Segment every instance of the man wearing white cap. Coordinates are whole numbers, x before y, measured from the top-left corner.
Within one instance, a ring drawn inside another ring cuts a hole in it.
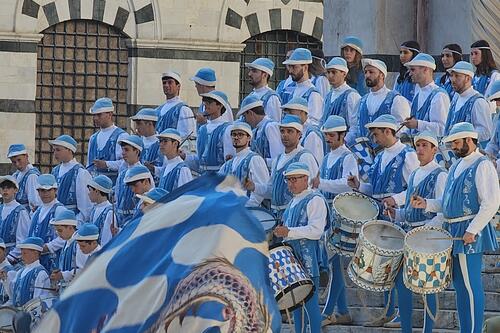
[[[142,195],[147,192],[154,188],[154,183],[152,179],[152,176],[149,171],[145,166],[141,165],[136,165],[129,169],[128,169],[124,179],[124,181],[130,189],[135,197]],[[135,201],[135,209],[133,214],[132,219],[142,215],[141,206],[142,202]]]
[[[49,144],[53,147],[54,158],[61,163],[52,169],[52,174],[56,177],[58,184],[58,190],[57,195],[59,200],[65,207],[74,211],[80,223],[88,222],[92,205],[88,196],[88,191],[86,186],[91,178],[90,173],[73,157],[77,149],[77,143],[70,135],[62,135],[53,140],[49,140]]]
[[[266,163],[262,157],[256,153],[250,150],[249,146],[252,138],[252,130],[249,124],[237,120],[231,127],[231,135],[236,154],[233,158],[228,161],[226,161],[219,171],[220,174],[225,175],[232,175],[239,179],[240,183],[243,184],[250,180],[255,184],[261,184],[265,186],[269,180],[269,172]],[[245,205],[249,207],[257,207],[261,204],[263,197],[254,192],[249,193],[250,198]]]
[[[251,145],[251,150],[257,153],[265,159],[268,168],[270,168],[272,160],[284,151],[284,148],[281,142],[281,136],[278,122],[274,121],[268,116],[265,113],[262,100],[261,100],[254,95],[250,95],[245,97],[240,104],[240,109],[237,114],[237,117],[243,117],[244,121],[248,123],[253,129],[253,133]]]
[[[134,123],[137,134],[141,136],[143,140],[144,148],[141,154],[141,162],[151,168],[161,166],[163,163],[163,158],[159,151],[159,142],[156,134],[156,125],[158,118],[156,110],[151,108],[142,108],[138,113],[130,118]]]
[[[319,241],[324,232],[329,226],[330,215],[326,201],[319,191],[315,191],[309,188],[310,173],[307,164],[302,162],[295,162],[288,165],[283,176],[289,190],[293,196],[282,215],[283,225],[277,226],[274,230],[274,235],[281,238],[292,247],[297,258],[313,281],[315,287],[313,294],[304,304],[305,312],[300,308],[293,311],[296,332],[302,332],[309,322],[311,333],[321,333],[321,318],[319,304],[319,275],[320,252]],[[308,317],[303,318],[306,312]]]
[[[113,236],[112,229],[116,227],[116,216],[114,216],[113,207],[109,200],[113,187],[112,181],[107,177],[103,175],[98,175],[90,181],[87,187],[89,190],[89,197],[94,205],[90,215],[90,219],[89,223],[98,227],[99,233],[99,243],[103,245],[103,246],[109,242]]]
[[[342,58],[334,56],[326,66],[327,72],[326,76],[331,86],[331,89],[326,96],[324,100],[323,111],[323,115],[320,124],[322,125],[325,123],[329,116],[334,115],[340,116],[345,119],[347,126],[350,127],[357,124],[357,105],[361,97],[357,91],[349,86],[346,82],[346,77],[349,70],[346,61]],[[351,134],[344,138],[347,143],[351,145],[354,141],[354,137],[352,137],[352,132]]]
[[[20,251],[16,246],[17,243],[21,243],[25,238],[27,238],[31,222],[28,211],[24,207],[15,200],[16,195],[18,191],[18,184],[16,178],[11,175],[0,177],[0,193],[2,196],[3,202],[0,206],[0,237],[4,242],[5,255],[11,262],[16,263],[20,257]]]
[[[450,232],[451,236],[460,239],[453,241],[452,256],[452,274],[454,287],[456,291],[456,301],[460,324],[460,331],[465,332],[481,332],[484,313],[484,292],[481,280],[482,260],[483,252],[493,252],[499,248],[494,228],[489,222],[498,210],[500,201],[500,190],[498,177],[494,168],[490,161],[477,150],[478,139],[479,135],[471,123],[461,122],[456,124],[450,129],[449,134],[443,141],[450,142],[454,153],[461,159],[453,164],[449,172],[442,198],[433,199],[425,199],[420,196],[414,197],[411,203],[414,208],[423,209],[427,212],[442,212],[444,220],[443,228]]]
[[[452,68],[448,69],[451,77],[452,87],[456,93],[450,107],[444,131],[444,135],[448,135],[454,124],[461,122],[468,122],[472,124],[477,132],[479,142],[482,146],[486,145],[487,141],[491,138],[493,130],[493,126],[489,104],[483,96],[473,88],[472,81],[474,74],[472,64],[464,61],[458,61]]]
[[[156,171],[160,178],[158,187],[170,192],[179,187],[191,181],[193,177],[189,168],[179,154],[179,146],[182,140],[178,131],[174,129],[167,129],[158,135],[160,146],[160,151],[166,159],[164,166]]]
[[[158,134],[167,128],[175,128],[180,132],[182,137],[186,137],[192,135],[196,136],[196,121],[193,111],[181,100],[179,96],[181,85],[181,79],[180,74],[174,71],[166,71],[162,76],[163,91],[166,97],[166,102],[156,108],[158,115],[158,122],[156,126]]]
[[[284,173],[289,165],[295,162],[303,162],[307,164],[310,174],[317,175],[319,170],[317,162],[313,155],[307,150],[300,145],[300,138],[303,131],[303,127],[299,118],[294,115],[286,115],[280,124],[281,140],[285,148],[285,152],[281,154],[272,162],[271,173],[271,180],[265,185],[255,184],[250,180],[245,184],[245,188],[250,191],[255,191],[258,195],[271,199],[271,208],[278,219],[284,211],[292,197],[292,195],[286,186],[283,172]]]
[[[259,58],[250,63],[245,63],[245,67],[249,68],[248,73],[249,82],[253,89],[250,95],[255,95],[258,99],[262,100],[264,109],[267,116],[273,120],[278,122],[281,121],[281,102],[276,92],[268,86],[269,79],[273,74],[274,68],[274,64],[269,58]]]
[[[98,127],[99,131],[93,134],[89,139],[86,168],[90,171],[106,175],[111,178],[113,182],[115,182],[122,159],[121,150],[118,140],[127,134],[125,131],[114,124],[114,116],[115,108],[111,99],[104,97],[96,100],[92,107],[90,108],[90,112],[93,116],[94,126]]]
[[[296,82],[294,82],[289,72],[288,73],[288,68],[286,68],[286,72],[288,75],[286,79],[279,82],[279,83],[276,88],[276,92],[280,98],[281,104],[285,104],[292,98],[293,92],[296,86]],[[292,49],[291,49],[286,52],[285,60],[289,59],[294,50]]]
[[[411,117],[404,122],[405,126],[410,129],[410,133],[415,134],[424,131],[429,131],[438,137],[442,137],[450,104],[450,101],[447,92],[436,84],[433,79],[433,73],[436,68],[435,59],[431,56],[424,53],[419,53],[414,59],[404,64],[409,70],[412,81],[417,84],[419,88],[416,93],[411,103]]]
[[[29,162],[29,158],[27,150],[24,144],[13,144],[9,146],[7,156],[11,161],[12,165],[17,169],[13,175],[16,179],[19,185],[19,189],[16,195],[16,200],[26,208],[31,214],[41,203],[41,201],[36,190],[37,182],[37,178],[40,173],[41,172]]]
[[[390,114],[396,119],[397,123],[401,123],[410,116],[410,107],[408,101],[396,91],[388,89],[385,84],[385,80],[387,76],[387,68],[385,63],[379,60],[366,58],[362,60],[365,74],[366,85],[370,88],[370,92],[362,97],[358,106],[358,122],[355,126],[351,126],[349,131],[352,132],[353,137],[368,137],[369,132],[365,125],[373,121],[378,117],[385,114]]]
[[[310,79],[309,66],[312,62],[312,54],[308,49],[302,48],[297,48],[292,53],[289,59],[288,59],[283,62],[287,67],[287,69],[296,85],[293,92],[292,97],[301,97],[307,100],[309,113],[308,116],[313,124],[317,125],[322,117],[323,107],[323,99]]]
[[[491,160],[495,162],[498,174],[500,175],[500,80],[493,82],[491,90],[491,95],[487,98],[491,102],[496,103],[496,126],[492,137],[485,149],[486,154],[487,153]]]

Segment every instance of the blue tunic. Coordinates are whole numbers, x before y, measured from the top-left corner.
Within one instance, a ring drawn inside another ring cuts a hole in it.
[[[9,300],[9,297],[7,292],[5,288],[4,287],[3,283],[0,283],[0,304],[3,304]],[[7,273],[16,269],[9,263],[2,267],[1,270]]]
[[[28,169],[28,171],[24,174],[19,183],[19,189],[16,195],[16,201],[22,205],[29,211],[31,211],[31,207],[29,207],[28,195],[26,187],[29,176],[33,174],[39,176],[40,172],[37,168],[33,167],[33,168]],[[20,171],[16,171],[13,175],[16,179],[20,173]]]
[[[13,209],[8,216],[4,219],[1,218],[2,212],[5,205],[0,205],[0,237],[4,240],[5,244],[16,243],[16,237],[17,229],[19,218],[20,213],[25,210],[24,206],[20,205]],[[8,246],[6,254],[11,250],[14,246]]]
[[[497,71],[495,69],[488,74],[486,75],[474,75],[473,79],[472,84],[475,90],[479,92],[480,94],[484,95],[491,81],[492,73]]]
[[[78,163],[63,175],[59,177],[59,170],[61,165],[56,166],[52,171],[52,174],[56,177],[58,185],[57,194],[58,199],[66,208],[75,212],[75,214],[78,214],[77,200],[76,193],[77,189],[76,186],[76,182],[79,170],[84,167]]]
[[[357,79],[356,82],[352,82],[348,80],[347,83],[350,87],[354,89],[362,96],[366,95],[369,91],[367,86],[366,85],[365,77],[363,69],[356,69],[352,66],[349,70],[350,73],[352,71],[354,75]]]
[[[159,186],[157,187],[164,189],[169,192],[170,192],[177,188],[178,186],[178,181],[181,169],[188,166],[183,162],[179,162],[170,172],[168,172],[165,176],[162,171],[162,177],[161,175]]]
[[[13,305],[17,307],[21,307],[33,298],[35,288],[35,282],[38,275],[41,271],[45,270],[43,266],[37,266],[29,272],[22,278],[16,279],[13,289]],[[24,268],[16,274],[20,277],[22,272],[25,268]]]
[[[266,133],[267,126],[273,121],[270,119],[266,119],[266,118],[262,120],[262,124],[259,131],[255,128],[252,130],[253,134],[251,144],[251,150],[255,152],[265,159],[271,158],[269,140]]]
[[[430,111],[431,103],[433,99],[439,92],[446,93],[442,88],[438,87],[433,89],[429,95],[420,108],[418,108],[418,103],[419,93],[416,94],[411,104],[411,116],[418,120],[422,120],[430,123]],[[417,134],[419,130],[415,129],[410,129],[411,134]]]
[[[77,243],[75,240],[71,239],[67,241],[66,242],[65,247],[61,250],[59,258],[59,262],[58,266],[61,271],[69,271],[77,268],[76,263]],[[69,241],[69,246],[68,244]]]
[[[197,147],[197,151],[201,171],[218,171],[220,167],[224,164],[225,158],[224,154],[223,139],[226,129],[231,123],[227,122],[218,126],[210,133],[208,133],[206,124],[200,127],[198,132]]]
[[[270,89],[260,97],[260,99],[263,103],[263,107],[266,108],[267,104],[272,96],[277,96],[279,100],[279,96],[274,90]]]
[[[94,160],[115,161],[116,159],[116,147],[119,136],[126,132],[120,128],[116,128],[112,133],[109,138],[104,147],[100,150],[98,149],[97,142],[97,136],[99,132],[95,133],[90,137],[89,142],[89,150],[87,162],[89,172],[93,173],[95,172],[99,174],[106,175],[115,183],[117,175],[117,171],[111,171],[107,169],[98,169],[93,166],[90,166]]]
[[[415,90],[416,84],[411,81],[411,77],[407,74],[410,72],[407,72],[402,82],[397,82],[396,80],[396,86],[395,84],[394,90],[398,92],[403,96],[410,102],[413,100],[415,94]]]
[[[359,113],[359,136],[364,137],[368,137],[369,131],[365,127],[365,125],[373,121],[378,117],[385,114],[391,114],[391,110],[393,102],[395,97],[400,95],[397,91],[391,90],[387,93],[386,97],[379,107],[377,111],[372,115],[370,115],[368,110],[367,103],[368,94],[362,97],[360,102]]]
[[[322,143],[323,153],[324,156],[325,152],[329,151],[329,147],[326,141],[323,133],[318,126],[310,124],[309,124],[306,129],[302,136],[302,138],[300,142],[300,145],[304,147],[307,138],[310,134],[314,133],[321,139]]]
[[[460,122],[467,122],[471,123],[472,115],[472,110],[475,102],[480,98],[484,98],[478,92],[476,94],[470,97],[462,106],[459,110],[456,110],[456,106],[458,98],[455,98],[452,102],[448,115],[444,132],[444,135],[448,135],[453,125]]]
[[[245,178],[249,176],[250,167],[250,163],[253,157],[258,155],[251,151],[243,159],[236,168],[233,172],[233,166],[234,158],[226,162],[219,172],[219,174],[224,175],[232,175],[238,179],[242,183],[244,182]]]
[[[323,179],[332,180],[341,179],[343,172],[343,165],[345,158],[351,153],[345,152],[335,161],[329,169],[328,166],[328,155],[324,157],[320,170],[320,178]],[[320,191],[328,202],[332,201],[336,194],[331,192]]]
[[[296,85],[297,85],[295,81],[292,81],[289,85],[285,87],[285,84],[286,80],[281,80],[283,81],[280,81],[276,90],[276,92],[280,98],[281,102],[283,105],[289,102],[292,98],[294,89],[295,89]]]
[[[94,207],[91,212],[90,217],[90,222],[97,226],[99,230],[98,242],[100,245],[101,241],[102,231],[104,227],[104,224],[106,220],[106,218],[109,212],[112,211],[112,206],[107,206],[109,207],[104,208],[99,216],[95,216],[96,212],[96,208]]]
[[[136,203],[134,200],[134,194],[131,189],[124,181],[125,175],[128,169],[129,168],[125,168],[121,170],[118,176],[116,186],[116,212],[117,222],[119,227],[123,227],[127,221],[131,220],[135,209]]]
[[[172,128],[177,129],[180,112],[182,107],[187,105],[182,102],[179,102],[168,110],[164,115],[161,115],[161,111],[163,107],[166,103],[164,103],[156,108],[156,111],[158,115],[158,121],[156,125],[156,132],[160,133],[168,128]]]
[[[320,124],[326,123],[327,118],[332,115],[336,115],[340,116],[346,120],[346,123],[348,123],[347,99],[350,94],[356,90],[353,89],[348,89],[345,91],[333,101],[331,101],[331,97],[333,90],[329,91],[324,100],[323,111],[323,115],[321,119]]]
[[[453,89],[450,78],[449,74],[445,73],[447,74],[444,74],[445,79],[444,83],[441,83],[441,78],[437,78],[435,81],[436,84],[442,88],[447,92],[450,99],[451,100],[453,99],[455,92]]]
[[[163,163],[163,155],[161,155],[160,150],[160,144],[158,140],[151,145],[147,148],[145,147],[141,153],[141,161],[142,163],[147,162],[153,163],[154,165],[160,167]]]

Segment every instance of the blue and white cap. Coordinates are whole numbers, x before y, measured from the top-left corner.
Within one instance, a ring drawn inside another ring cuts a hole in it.
[[[6,175],[4,176],[0,176],[0,187],[2,183],[7,181],[13,183],[17,189],[19,189],[19,185],[16,178],[14,176],[10,175]]]
[[[311,64],[312,62],[312,55],[310,50],[303,48],[296,48],[292,53],[289,58],[282,63],[286,65],[307,64]]]
[[[252,94],[247,96],[241,101],[240,108],[236,116],[238,118],[246,112],[256,107],[263,106],[263,101],[256,96]]]
[[[75,213],[71,210],[65,209],[58,210],[56,212],[53,219],[49,222],[52,225],[62,225],[77,226],[77,221]]]
[[[92,114],[96,114],[110,112],[114,112],[114,108],[113,103],[111,99],[106,97],[103,97],[96,100],[93,105],[90,109],[89,112]]]
[[[38,183],[36,187],[36,189],[42,189],[46,190],[53,189],[57,189],[58,187],[57,181],[53,174],[40,174],[37,179]]]
[[[152,108],[143,108],[137,112],[138,113],[131,117],[129,117],[133,120],[145,120],[157,122],[158,120],[158,114],[156,110]]]
[[[417,66],[421,66],[430,68],[434,70],[436,69],[436,65],[435,60],[431,55],[424,53],[419,53],[410,61],[404,64],[405,67]]]
[[[28,153],[25,145],[23,144],[11,144],[8,149],[7,158],[15,157],[15,156],[27,154]]]
[[[154,188],[142,195],[136,195],[139,199],[144,200],[142,201],[149,204],[153,204],[159,200],[163,197],[169,193],[165,189],[159,188]]]
[[[459,139],[471,137],[470,138],[478,139],[478,132],[477,132],[472,124],[467,122],[459,122],[452,126],[452,127],[448,135],[442,139],[442,142],[447,143]]]
[[[497,99],[500,99],[500,80],[497,80],[491,84],[491,87],[489,96],[487,97],[489,101],[493,101]]]
[[[342,43],[341,45],[341,49],[347,46],[348,46],[356,50],[361,54],[363,54],[363,45],[362,41],[358,37],[352,36],[348,36],[344,38]]]
[[[17,244],[17,248],[22,249],[28,249],[35,250],[41,252],[43,251],[44,241],[39,237],[28,237],[23,241],[19,244]]]
[[[275,65],[273,61],[267,58],[259,58],[252,61],[254,62],[249,63],[245,63],[245,66],[250,68],[254,68],[260,70],[269,74],[269,76],[272,76],[273,74],[274,69]]]
[[[214,90],[209,92],[199,95],[205,97],[211,98],[217,101],[223,105],[225,106],[226,111],[231,112],[232,109],[227,96],[224,92],[218,90]]]
[[[152,176],[148,168],[143,165],[135,165],[127,170],[125,174],[124,181],[126,184],[140,180],[146,179],[150,179]]]
[[[340,116],[336,115],[330,115],[325,122],[321,128],[321,131],[326,133],[333,132],[343,132],[347,131],[347,126],[344,118]]]
[[[301,132],[303,131],[303,126],[299,117],[295,115],[287,114],[286,114],[279,125],[279,127],[284,127],[293,128]]]
[[[248,123],[241,121],[236,121],[232,124],[231,128],[231,132],[235,130],[240,130],[246,132],[251,138],[253,135],[252,129]]]
[[[118,144],[122,145],[123,144],[127,144],[137,149],[142,152],[144,145],[143,141],[141,137],[136,135],[127,135],[122,138],[118,140]]]
[[[309,169],[307,164],[303,162],[294,162],[289,165],[283,174],[284,174],[285,177],[290,176],[299,175],[303,175],[310,176],[310,174]]]
[[[3,239],[1,237],[0,239],[0,248],[1,248],[5,249],[6,247],[6,245]]]
[[[375,128],[389,128],[395,130],[397,130],[399,125],[398,121],[396,119],[393,115],[387,114],[385,114],[378,117],[372,122],[365,125],[366,129]]]
[[[107,194],[111,193],[113,186],[112,180],[108,177],[104,175],[98,175],[94,177],[88,182],[88,186],[89,186],[102,192]]]
[[[76,152],[77,148],[77,143],[75,139],[68,135],[62,135],[53,140],[48,140],[49,145],[54,145],[61,146],[70,150],[74,153]]]
[[[307,100],[301,97],[294,97],[287,103],[281,106],[281,110],[282,109],[299,110],[308,113],[308,104]]]
[[[216,76],[215,71],[211,68],[205,67],[199,69],[194,76],[189,79],[201,85],[212,87],[215,87],[216,83]]]
[[[99,236],[99,229],[95,224],[91,223],[85,223],[78,229],[75,236],[75,240],[78,241],[85,241],[98,240]]]
[[[463,74],[467,75],[471,77],[474,77],[474,69],[472,64],[468,62],[464,61],[459,61],[451,68],[447,69],[448,74],[449,73],[454,72]]]
[[[414,137],[414,143],[416,144],[418,140],[423,140],[427,141],[431,143],[435,146],[438,147],[438,140],[436,136],[433,132],[426,130],[419,133],[419,134]]]
[[[178,72],[169,70],[163,73],[162,74],[162,79],[169,78],[171,78],[175,80],[179,83],[181,82],[181,77],[179,73]]]
[[[336,69],[347,73],[349,71],[346,60],[344,58],[340,57],[335,57],[331,59],[326,66],[326,69]]]
[[[363,70],[366,66],[370,66],[374,67],[380,71],[384,74],[384,77],[387,77],[387,68],[386,64],[382,61],[377,59],[363,58],[362,61]]]
[[[167,128],[159,134],[156,135],[156,137],[161,138],[169,138],[177,141],[180,143],[182,140],[180,133],[180,132],[175,129],[171,128]]]

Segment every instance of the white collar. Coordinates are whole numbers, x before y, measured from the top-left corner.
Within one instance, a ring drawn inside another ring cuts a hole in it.
[[[302,147],[299,143],[297,146],[297,147],[288,153],[285,152],[284,155],[286,156],[290,156],[296,154],[300,149],[301,151]]]
[[[207,123],[210,124],[217,124],[226,122],[227,121],[223,118],[222,114],[221,116],[212,120],[208,119],[207,118]],[[226,111],[227,113],[227,110]]]
[[[113,124],[108,127],[104,128],[100,128],[100,131],[103,132],[109,132],[115,130],[116,128],[115,124]]]
[[[267,116],[264,116],[260,122],[256,125],[256,128],[260,128],[261,127],[269,120],[271,119],[266,115]]]
[[[158,141],[158,137],[157,139],[156,134],[153,135],[148,137],[142,136],[143,140],[149,142],[154,142]]]
[[[382,88],[376,91],[372,91],[374,90],[370,89],[370,94],[375,95],[380,95],[385,94],[390,90],[384,85]]]
[[[245,156],[250,152],[250,148],[248,147],[244,149],[239,152],[236,153],[237,158],[238,157],[242,157]]]
[[[308,195],[308,194],[312,192],[312,189],[310,188],[308,188],[306,189],[300,193],[295,195],[294,194],[294,199],[301,199]]]
[[[13,200],[7,203],[5,202],[3,202],[3,206],[6,207],[14,207],[20,204],[14,199]]]
[[[391,147],[385,148],[384,147],[384,151],[390,153],[395,152],[401,149],[401,146],[405,144],[402,144],[398,139]]]
[[[35,267],[40,266],[40,261],[38,260],[37,260],[32,263],[28,264],[27,263],[24,267],[25,270],[29,270]]]
[[[57,198],[55,199],[49,203],[46,204],[42,202],[42,207],[49,208],[56,204],[58,202]]]
[[[100,203],[96,204],[95,205],[96,208],[107,207],[105,206],[110,205],[110,202],[108,200],[106,200]]]
[[[433,89],[438,86],[433,82],[435,81],[431,81],[431,82],[423,87],[422,88],[419,84],[420,91],[429,91],[433,90]]]
[[[334,88],[332,85],[332,90],[336,92],[340,92],[349,88],[350,88],[344,80],[344,83],[339,86],[340,87]]]
[[[484,156],[476,150],[477,151],[475,151],[468,155],[462,158],[462,160],[466,161],[470,161],[474,160],[479,157]]]
[[[176,164],[183,161],[181,157],[177,155],[177,156],[173,157],[175,158],[170,159],[166,158],[166,163],[169,164],[174,164],[174,163]]]
[[[171,103],[176,102],[180,100],[180,97],[178,96],[176,96],[170,99],[168,99],[167,98],[166,103]]]
[[[297,88],[302,87],[309,87],[313,86],[313,85],[310,79],[304,81],[299,83],[297,81]]]
[[[267,91],[269,88],[267,84],[262,87],[258,88],[254,88],[253,91],[257,93],[259,93]]]
[[[64,167],[69,167],[77,164],[78,163],[74,157],[73,159],[67,162],[64,162],[60,164]]]
[[[423,171],[429,171],[429,172],[435,169],[440,167],[440,165],[434,160],[432,160],[432,161],[423,166],[419,166],[418,168]]]
[[[473,87],[472,85],[471,87],[470,87],[466,90],[460,94],[458,95],[461,97],[465,97],[463,98],[468,97],[474,95],[476,92]]]

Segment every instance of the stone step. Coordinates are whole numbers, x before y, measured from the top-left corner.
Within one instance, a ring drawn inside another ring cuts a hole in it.
[[[375,328],[358,326],[333,325],[329,326],[323,327],[322,332],[325,333],[369,333],[392,332],[400,332],[400,329],[382,328]],[[281,333],[294,333],[293,325],[287,324],[282,324]],[[451,329],[434,329],[432,333],[455,333],[459,330]],[[413,333],[421,333],[421,329],[417,328],[413,329]]]

